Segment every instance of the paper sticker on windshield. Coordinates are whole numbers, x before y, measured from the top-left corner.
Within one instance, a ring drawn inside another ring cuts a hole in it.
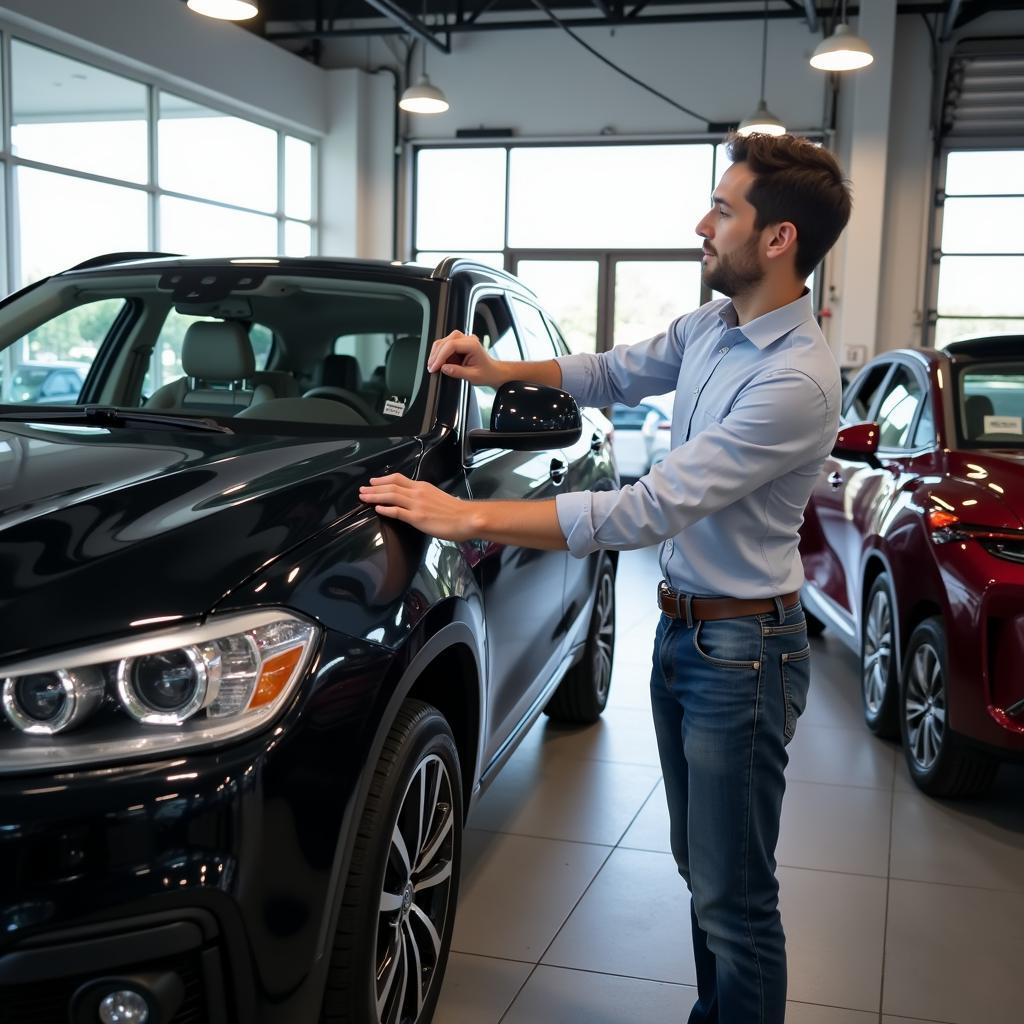
[[[1022,417],[1016,416],[1005,416],[985,415],[984,420],[984,433],[1024,434],[1024,426],[1022,426]]]
[[[398,399],[396,395],[385,401],[383,412],[385,415],[396,416],[403,416],[405,411],[406,406],[405,402]]]

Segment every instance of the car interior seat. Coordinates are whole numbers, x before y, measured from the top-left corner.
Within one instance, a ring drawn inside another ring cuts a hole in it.
[[[239,323],[230,321],[212,322],[201,321],[190,325],[185,334],[182,350],[182,366],[186,376],[171,382],[155,391],[145,403],[146,408],[207,412],[232,415],[250,405],[278,397],[273,388],[266,382],[256,383],[253,379],[256,374],[254,353],[246,329]]]
[[[420,338],[416,336],[398,336],[388,351],[385,366],[385,390],[381,410],[391,400],[396,399],[407,406],[416,391],[420,372]]]
[[[985,426],[985,417],[994,415],[994,408],[991,399],[986,395],[971,395],[965,399],[965,424],[969,438],[976,438],[986,433]]]

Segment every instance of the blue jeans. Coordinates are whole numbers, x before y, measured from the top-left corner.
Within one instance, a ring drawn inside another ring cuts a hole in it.
[[[809,650],[804,615],[800,604],[786,611],[781,622],[776,612],[730,619],[687,622],[662,615],[656,634],[651,684],[653,714],[671,822],[671,848],[679,870],[691,893],[691,922],[699,994],[688,1024],[783,1024],[787,981],[785,939],[779,912],[775,854],[788,759],[786,748],[805,705],[809,682]]]

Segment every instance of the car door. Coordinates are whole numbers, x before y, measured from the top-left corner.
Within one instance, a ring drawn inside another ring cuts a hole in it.
[[[855,577],[859,570],[850,564],[855,535],[851,522],[852,507],[869,467],[863,462],[858,462],[830,454],[821,471],[805,516],[801,542],[801,551],[807,580],[829,599],[852,626],[856,604],[851,603],[850,571]],[[892,370],[891,360],[880,360],[868,366],[853,383],[844,398],[841,427],[868,421],[884,383]]]
[[[475,541],[474,572],[483,594],[488,632],[488,691],[486,763],[494,755],[534,701],[563,656],[567,638],[562,602],[567,553]],[[549,500],[565,489],[567,473],[565,455],[560,451],[523,452],[501,449],[472,453],[464,449],[467,483],[471,497],[478,500]],[[503,294],[475,293],[469,328],[498,359],[521,361],[522,353],[511,313]],[[488,427],[495,391],[477,386],[469,391],[470,408],[466,423]]]

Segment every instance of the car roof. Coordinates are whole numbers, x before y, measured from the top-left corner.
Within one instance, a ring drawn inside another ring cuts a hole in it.
[[[120,252],[97,256],[61,272],[60,276],[101,269],[162,270],[179,267],[225,268],[251,266],[264,266],[280,273],[301,273],[305,271],[328,271],[382,274],[408,280],[447,281],[464,273],[484,278],[528,292],[528,288],[511,274],[480,262],[460,257],[446,257],[435,265],[408,262],[320,256],[300,257],[229,257],[201,258],[154,252]]]
[[[946,346],[944,350],[954,361],[966,361],[974,359],[1024,358],[1024,335],[997,335],[972,337],[953,342]]]

